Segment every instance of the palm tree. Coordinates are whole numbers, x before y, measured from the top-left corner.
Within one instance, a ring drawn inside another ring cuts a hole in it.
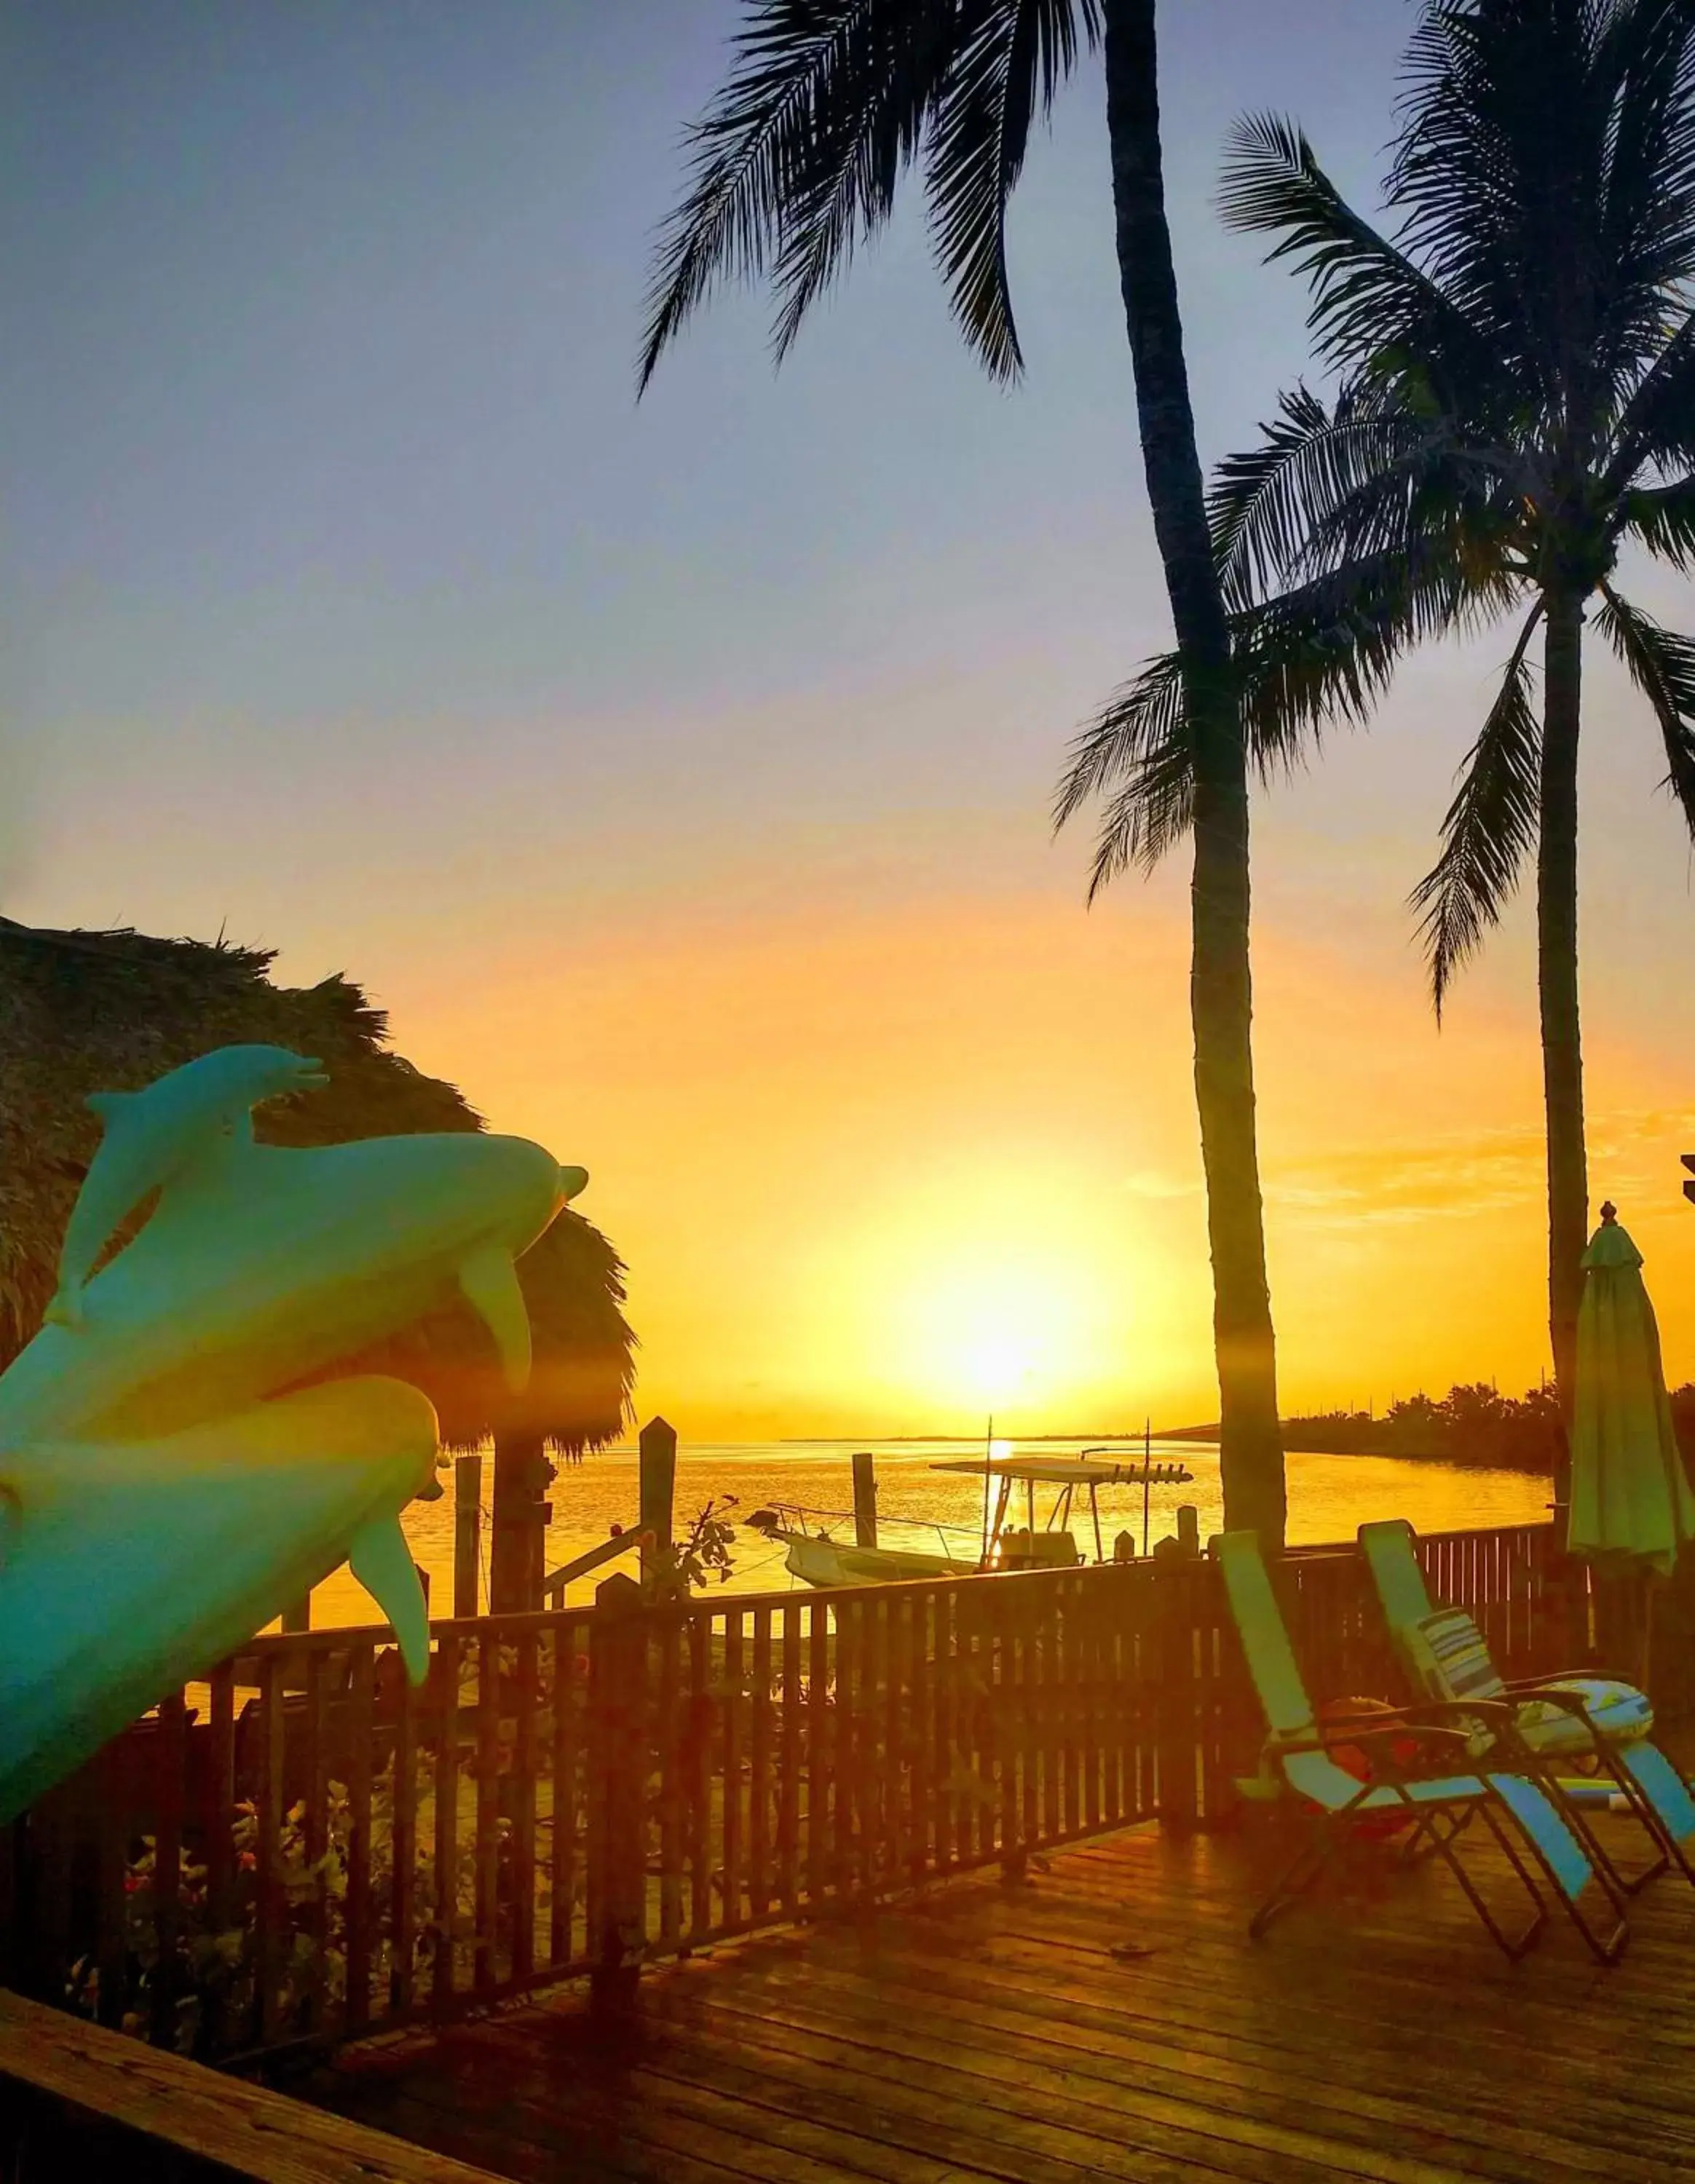
[[[1194,859],[1191,998],[1196,1090],[1208,1206],[1226,1519],[1280,1543],[1285,1505],[1257,1156],[1251,1054],[1247,788],[1242,735],[1231,688],[1227,616],[1208,537],[1163,196],[1153,0],[750,0],[736,66],[694,136],[698,152],[692,185],[662,237],[640,367],[642,387],[683,323],[724,275],[770,276],[780,304],[774,339],[780,359],[819,292],[889,214],[901,173],[921,162],[939,265],[961,330],[992,375],[1006,381],[1023,369],[1006,260],[1006,208],[1022,168],[1032,120],[1084,53],[1103,52],[1118,260],[1149,499],[1164,568],[1193,742]]]
[[[1239,228],[1268,233],[1310,282],[1316,349],[1339,382],[1330,401],[1297,388],[1252,451],[1221,465],[1209,499],[1216,553],[1229,606],[1246,742],[1263,772],[1301,756],[1328,718],[1365,719],[1411,644],[1517,617],[1507,666],[1443,822],[1441,858],[1415,892],[1438,1019],[1453,974],[1486,938],[1536,846],[1539,995],[1547,1122],[1549,1320],[1557,1384],[1569,1403],[1587,1213],[1577,971],[1577,765],[1586,611],[1647,699],[1663,738],[1669,787],[1695,833],[1695,641],[1661,627],[1620,593],[1614,571],[1627,542],[1684,570],[1695,564],[1695,14],[1688,0],[1470,0],[1428,6],[1411,45],[1408,91],[1386,193],[1397,233],[1388,240],[1345,203],[1295,127],[1268,118],[1241,124],[1226,171],[1224,213]],[[1159,855],[1186,823],[1188,783],[1179,685],[1171,660],[1153,662],[1079,738],[1059,800],[1062,815],[1109,790],[1096,878]],[[1542,707],[1534,705],[1531,648],[1541,635]]]

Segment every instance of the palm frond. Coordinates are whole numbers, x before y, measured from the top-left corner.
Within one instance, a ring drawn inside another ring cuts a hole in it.
[[[1692,836],[1695,839],[1695,639],[1669,631],[1632,606],[1609,585],[1602,586],[1603,604],[1597,616],[1598,626],[1655,711],[1667,756],[1668,773],[1663,785],[1678,803]]]
[[[1122,686],[1076,736],[1054,801],[1053,824],[1057,833],[1089,801],[1099,795],[1107,799],[1091,869],[1089,900],[1133,862],[1150,870],[1186,829],[1192,812],[1193,756],[1179,655],[1174,650],[1154,657],[1129,682]]]
[[[1613,449],[1605,474],[1606,491],[1617,494],[1644,470],[1656,466],[1695,463],[1695,311],[1688,311],[1661,346],[1625,401],[1613,432]]]
[[[1609,91],[1611,109],[1599,218],[1600,262],[1609,298],[1603,319],[1615,378],[1629,379],[1663,343],[1664,298],[1695,275],[1695,14],[1683,0],[1636,0],[1608,11],[1597,41],[1597,70]]]
[[[1414,399],[1427,408],[1463,408],[1468,388],[1489,383],[1499,370],[1465,316],[1413,260],[1351,209],[1322,170],[1304,133],[1280,117],[1261,114],[1245,117],[1231,131],[1218,202],[1226,224],[1241,231],[1278,235],[1266,262],[1291,258],[1307,279],[1313,297],[1307,317],[1321,358],[1343,370],[1391,379],[1415,369]]]
[[[1558,404],[1565,377],[1587,363],[1589,347],[1570,321],[1594,294],[1598,267],[1597,219],[1609,108],[1592,63],[1599,9],[1586,0],[1508,0],[1508,4],[1427,6],[1409,45],[1402,106],[1404,119],[1386,193],[1403,220],[1406,246],[1496,348],[1497,362],[1525,375],[1544,404]]]
[[[1637,488],[1624,494],[1620,506],[1624,528],[1656,555],[1687,572],[1695,566],[1695,475],[1688,475],[1659,488]]]
[[[761,277],[776,260],[788,304],[778,326],[778,343],[790,338],[806,303],[863,234],[887,215],[900,169],[914,154],[958,47],[958,0],[753,0],[751,20],[736,38],[737,63],[707,114],[689,133],[694,151],[692,185],[661,230],[638,368],[638,389],[645,387],[661,354],[689,315],[726,279]]]
[[[950,68],[926,148],[926,177],[934,243],[957,321],[991,373],[1002,379],[1015,376],[1023,365],[1008,284],[1006,254],[1006,204],[1020,173],[1037,104],[1045,114],[1082,48],[1093,49],[1101,32],[1096,0],[970,0],[960,12],[974,25]]]
[[[1307,560],[1313,526],[1352,494],[1423,443],[1426,429],[1377,388],[1354,381],[1344,386],[1331,406],[1302,385],[1280,396],[1280,415],[1262,426],[1258,447],[1225,457],[1215,471],[1207,501],[1215,553],[1229,604],[1239,609],[1286,584],[1296,567]]]
[[[1459,789],[1442,822],[1443,848],[1437,863],[1411,895],[1430,967],[1433,1003],[1439,1022],[1452,976],[1480,945],[1514,890],[1524,855],[1536,837],[1541,728],[1532,702],[1525,653],[1543,612],[1539,599],[1519,632],[1499,691],[1464,767]]]
[[[1410,46],[1403,125],[1387,190],[1406,248],[1494,346],[1503,366],[1536,389],[1551,421],[1614,413],[1661,343],[1666,299],[1695,271],[1695,111],[1689,95],[1695,16],[1683,0],[1475,0],[1472,5],[1428,5]]]
[[[1407,649],[1457,627],[1470,606],[1463,581],[1441,557],[1425,559],[1397,549],[1292,589],[1231,617],[1232,663],[1249,763],[1262,783],[1291,772],[1318,751],[1328,725],[1366,723]],[[1075,737],[1053,807],[1056,831],[1097,797],[1103,804],[1090,886],[1090,899],[1133,864],[1150,871],[1186,832],[1192,816],[1192,746],[1179,654],[1156,655]]]
[[[1233,618],[1233,655],[1241,686],[1243,724],[1249,759],[1263,781],[1289,772],[1318,751],[1324,728],[1335,722],[1359,727],[1368,722],[1404,654],[1422,642],[1450,635],[1480,618],[1484,610],[1470,594],[1462,573],[1445,554],[1397,546],[1389,551],[1365,556],[1291,588]]]

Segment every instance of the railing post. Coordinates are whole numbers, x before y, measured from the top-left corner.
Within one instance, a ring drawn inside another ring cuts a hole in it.
[[[1151,1574],[1154,1587],[1155,1656],[1157,1680],[1154,1697],[1156,1728],[1157,1813],[1162,1824],[1180,1832],[1194,1829],[1197,1821],[1197,1755],[1199,1738],[1193,1607],[1196,1588],[1194,1566],[1173,1557],[1158,1563]]]
[[[648,1632],[640,1587],[622,1573],[602,1582],[595,1591],[596,1614],[590,1635],[588,1705],[590,1808],[588,1845],[588,1890],[594,1916],[588,1938],[592,1960],[591,2000],[597,2008],[618,2008],[633,2000],[646,1945],[647,1786],[649,1753]]]

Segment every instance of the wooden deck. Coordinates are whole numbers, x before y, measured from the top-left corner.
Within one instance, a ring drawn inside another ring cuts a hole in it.
[[[1220,2176],[1266,2184],[1428,2184],[1456,2178],[1647,2184],[1695,2169],[1695,1892],[1668,1875],[1636,1900],[1630,1951],[1614,1970],[1597,1967],[1558,1914],[1537,1950],[1515,1968],[1498,1955],[1441,1866],[1402,1873],[1383,1849],[1361,1852],[1345,1899],[1334,1890],[1302,1903],[1257,1945],[1245,1925],[1283,1840],[1263,1821],[1248,1831],[1179,1839],[1146,1825],[1032,1863],[1023,1880],[959,1880],[865,1917],[741,1942],[646,1976],[627,2024],[595,2022],[577,1989],[447,2033],[351,2048],[306,2091],[309,2098],[513,2179],[650,2180],[650,2184],[1054,2184]],[[1474,1845],[1468,1861],[1503,1902],[1508,1883],[1499,1858]],[[1603,1824],[1628,1859],[1633,1831]]]

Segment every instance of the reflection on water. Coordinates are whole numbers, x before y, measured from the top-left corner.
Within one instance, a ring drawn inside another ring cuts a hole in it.
[[[967,1552],[974,1551],[983,1514],[981,1479],[930,1469],[934,1461],[969,1457],[972,1448],[956,1442],[734,1444],[678,1449],[675,1516],[677,1532],[710,1500],[735,1497],[735,1520],[774,1500],[837,1512],[851,1507],[850,1453],[869,1445],[876,1453],[880,1516],[887,1545],[934,1550],[939,1535],[917,1525],[955,1525]],[[1545,1521],[1552,1496],[1547,1479],[1524,1474],[1363,1456],[1292,1454],[1288,1457],[1289,1538],[1297,1543],[1350,1539],[1362,1521],[1402,1515],[1423,1531]],[[547,1553],[550,1568],[605,1540],[614,1522],[633,1529],[637,1510],[637,1460],[633,1448],[610,1451],[560,1468],[549,1495],[554,1513]],[[1191,1484],[1151,1490],[1151,1538],[1172,1534],[1179,1502],[1197,1507],[1202,1541],[1222,1524],[1217,1448],[1155,1440],[1155,1459],[1181,1462],[1195,1474]],[[404,1521],[416,1559],[430,1575],[433,1613],[451,1612],[454,1505],[450,1484],[442,1501],[412,1505]],[[728,1590],[744,1593],[789,1588],[783,1547],[739,1530]],[[381,1621],[368,1596],[343,1567],[315,1592],[312,1613],[315,1625]],[[1105,1537],[1127,1528],[1140,1547],[1142,1507],[1140,1488],[1103,1490],[1100,1498]],[[1068,1440],[1016,1443],[1023,1453],[1071,1454],[1086,1444]],[[571,1604],[588,1603],[605,1568],[572,1589]],[[1086,1510],[1077,1511],[1072,1526],[1086,1552]],[[1143,1452],[1139,1440],[1113,1452],[1136,1462]],[[492,1462],[484,1458],[484,1510],[492,1490]],[[1038,1493],[1038,1523],[1045,1521],[1049,1496]],[[486,1602],[487,1521],[482,1540]]]

